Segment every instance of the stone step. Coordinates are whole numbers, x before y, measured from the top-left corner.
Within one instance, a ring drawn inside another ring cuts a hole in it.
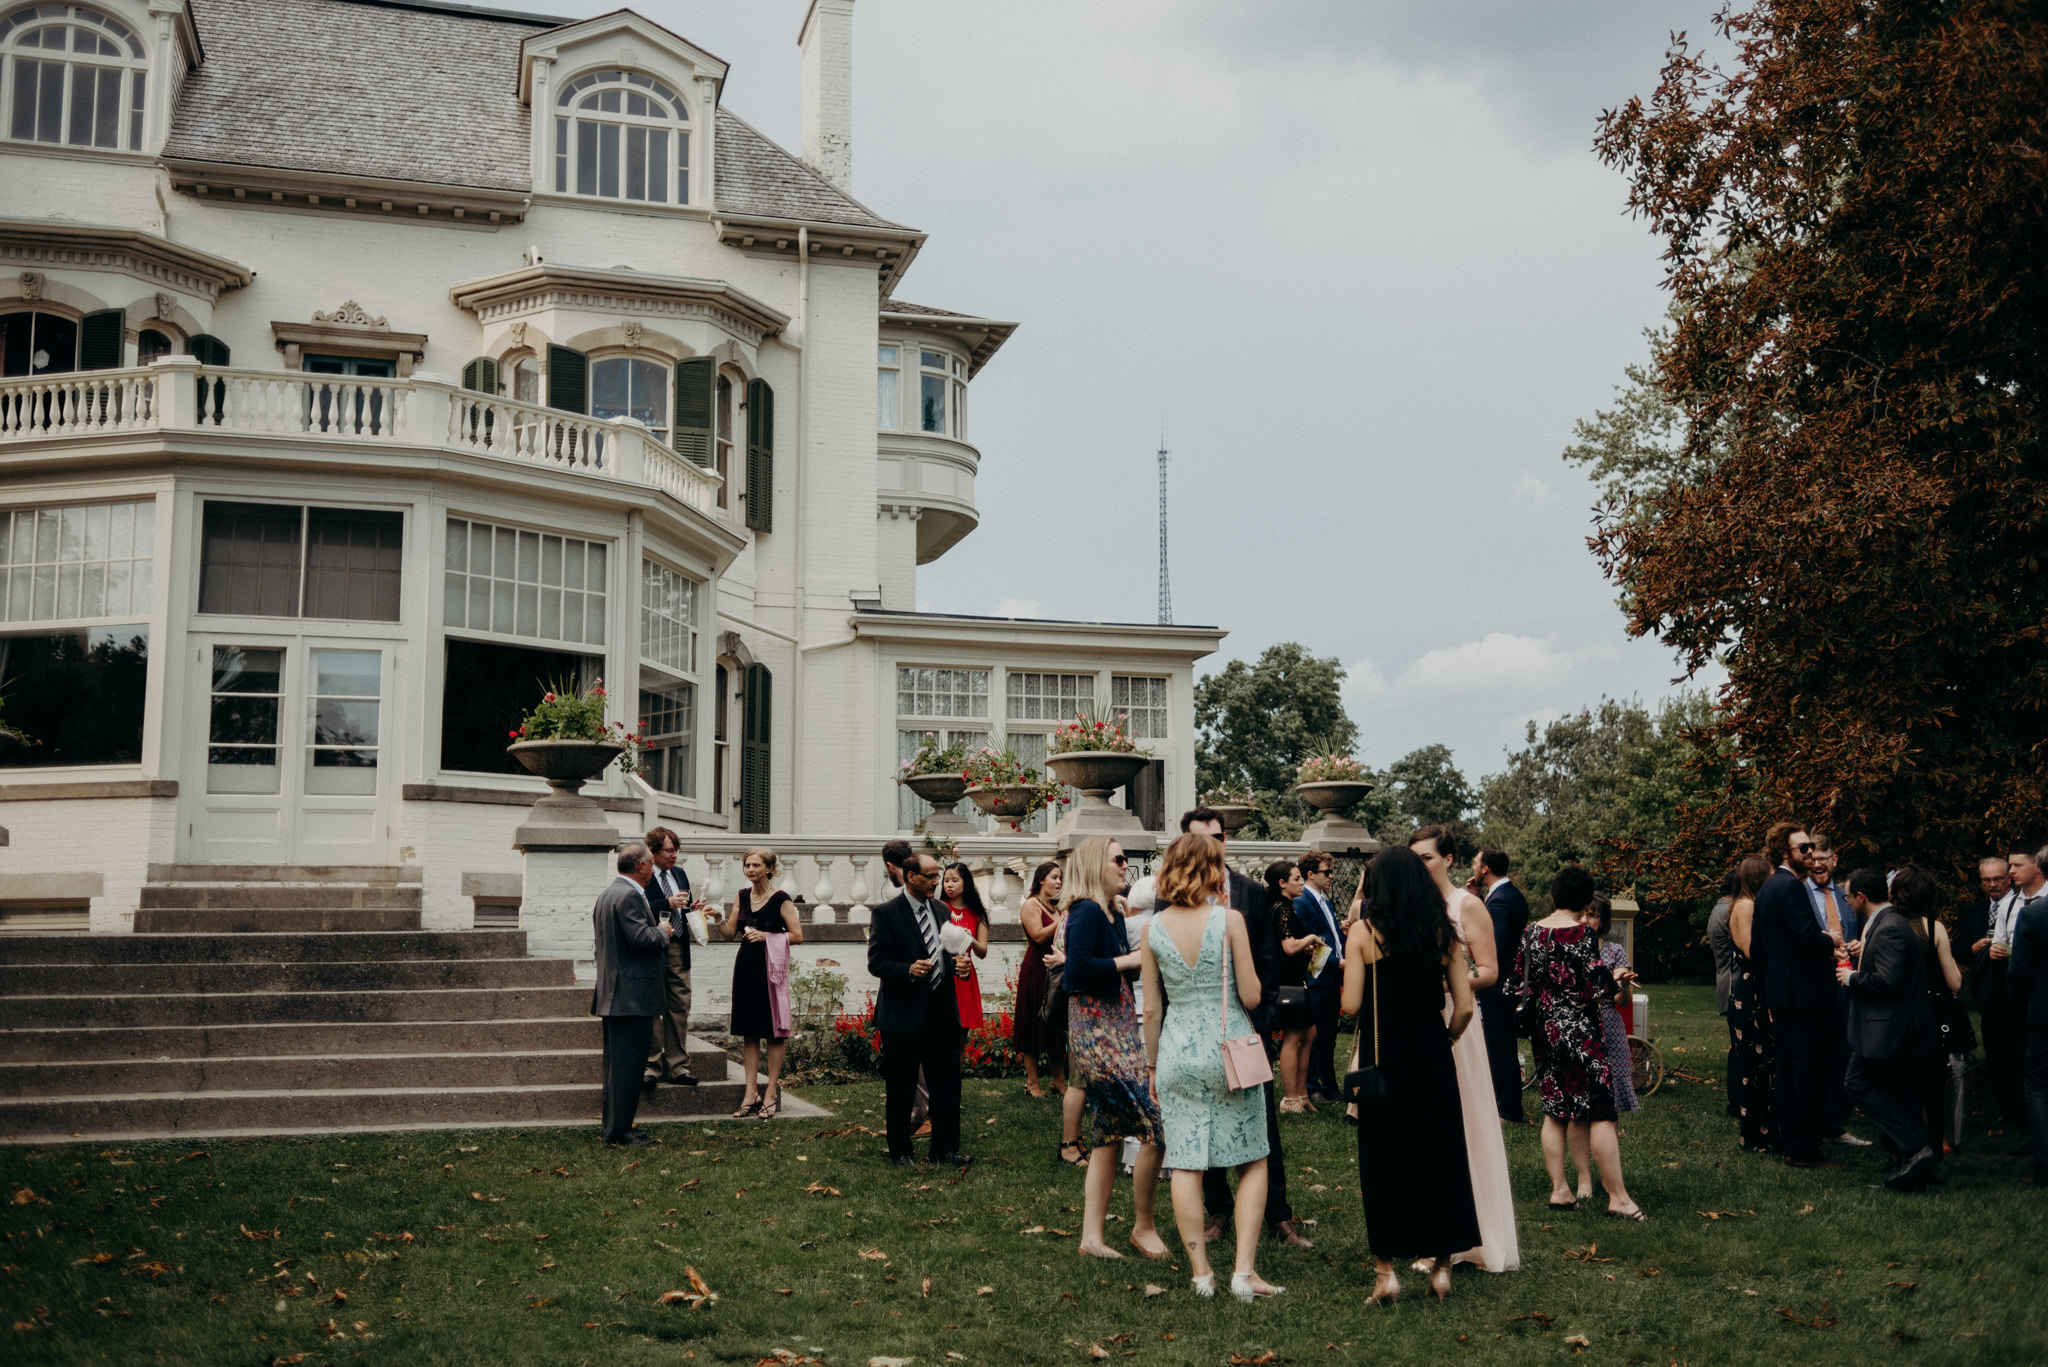
[[[378,991],[306,992],[284,996],[270,991],[249,993],[0,997],[0,1029],[167,1026],[376,1021],[512,1021],[587,1013],[592,996],[589,986],[567,985],[556,987],[481,988]]]
[[[522,1019],[513,1027],[497,1020],[303,1022],[172,1026],[14,1029],[0,1034],[0,1052],[11,1062],[75,1062],[377,1054],[471,1054],[503,1049],[546,1051],[602,1048],[600,1022],[587,1014],[587,992],[572,1014]]]
[[[335,908],[372,910],[391,909],[417,910],[422,906],[423,888],[417,884],[401,886],[342,883],[253,884],[212,882],[204,883],[147,883],[140,888],[139,907],[144,910],[194,909],[239,910],[267,910]]]
[[[111,993],[155,995],[380,991],[464,988],[572,986],[575,980],[569,960],[519,957],[427,960],[258,962],[179,964],[0,964],[0,999],[22,996],[74,996]]]
[[[0,1099],[0,1136],[14,1143],[150,1136],[204,1137],[213,1135],[547,1124],[597,1124],[602,1099],[598,1085],[582,1083],[529,1086],[391,1088],[372,1090],[263,1091]],[[662,1087],[644,1091],[638,1117],[644,1120],[724,1117],[737,1107],[744,1091],[741,1081],[730,1080],[694,1088]],[[790,1095],[783,1114],[812,1119],[824,1113]]]
[[[563,1050],[452,1054],[363,1054],[281,1057],[172,1058],[162,1061],[0,1063],[0,1097],[114,1096],[230,1092],[279,1092],[421,1088],[447,1085],[467,1088],[587,1084],[600,1075],[601,1047]],[[728,1077],[728,1055],[701,1040],[692,1040],[689,1052],[692,1073],[703,1083],[722,1082]]]
[[[145,871],[148,883],[198,882],[203,883],[306,883],[421,884],[423,870],[418,866],[315,866],[214,864],[188,865],[150,863]]]
[[[417,931],[420,927],[421,913],[417,907],[372,909],[329,907],[224,909],[212,908],[140,909],[135,914],[134,928],[137,934],[211,934]]]
[[[374,961],[380,963],[409,960],[463,958],[519,958],[527,953],[524,931],[409,931],[275,933],[250,932],[229,936],[194,934],[21,935],[0,937],[0,965],[59,964],[193,964],[197,963]]]

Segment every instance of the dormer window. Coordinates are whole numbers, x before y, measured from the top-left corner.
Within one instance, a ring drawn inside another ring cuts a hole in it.
[[[613,69],[587,73],[565,84],[559,96],[555,130],[555,192],[650,203],[687,205],[689,201],[690,136],[688,110],[682,98],[666,84],[642,73]]]
[[[147,66],[144,47],[136,34],[117,19],[83,6],[44,4],[15,11],[0,20],[0,108],[5,108],[10,139],[54,145],[142,151],[145,128]]]

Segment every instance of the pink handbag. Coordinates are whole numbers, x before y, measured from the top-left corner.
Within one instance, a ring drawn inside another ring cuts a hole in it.
[[[1261,1086],[1273,1080],[1274,1073],[1262,1038],[1256,1033],[1234,1038],[1229,1037],[1228,1003],[1232,973],[1227,970],[1235,963],[1226,927],[1223,946],[1223,963],[1218,967],[1222,987],[1222,1052],[1226,1080],[1232,1091]]]

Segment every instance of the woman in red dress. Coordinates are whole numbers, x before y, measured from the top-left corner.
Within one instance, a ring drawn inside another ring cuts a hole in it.
[[[941,894],[948,908],[951,923],[967,931],[973,940],[973,956],[978,959],[987,957],[989,942],[989,917],[966,863],[954,863],[945,870],[941,886]],[[978,975],[970,959],[968,974],[954,978],[961,1027],[970,1030],[983,1025],[983,1009]]]

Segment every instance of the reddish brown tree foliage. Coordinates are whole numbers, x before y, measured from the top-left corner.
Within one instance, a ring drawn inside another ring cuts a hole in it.
[[[1721,656],[1732,677],[1699,752],[1715,758],[1672,846],[1635,855],[1648,892],[1685,897],[1714,882],[1732,854],[1758,848],[1766,819],[1791,812],[1849,843],[1852,856],[1917,860],[1961,874],[1980,853],[2048,841],[2048,450],[2043,431],[2044,344],[2048,346],[2048,8],[2018,0],[1763,0],[1715,21],[1739,55],[1730,71],[1715,70],[1680,36],[1655,95],[1604,116],[1598,151],[1631,178],[1630,206],[1664,239],[1676,325],[1657,357],[1657,387],[1685,412],[1688,444],[1669,481],[1606,511],[1590,544],[1626,595],[1630,630],[1672,643],[1691,670]]]

